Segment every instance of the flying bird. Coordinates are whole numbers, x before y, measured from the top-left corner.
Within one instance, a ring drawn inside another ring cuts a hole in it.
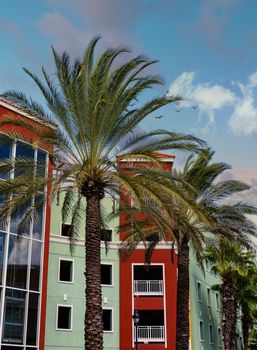
[[[199,106],[195,105],[191,107],[194,109],[197,109],[198,107]]]
[[[175,109],[176,112],[180,112],[182,110],[180,109]]]
[[[161,115],[159,116],[154,117],[157,119],[161,119],[165,116]]]

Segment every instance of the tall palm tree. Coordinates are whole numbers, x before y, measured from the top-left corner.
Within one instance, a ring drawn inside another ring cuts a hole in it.
[[[8,216],[12,215],[20,207],[29,206],[26,214],[20,223],[20,227],[34,214],[36,209],[27,204],[32,197],[37,196],[43,185],[49,185],[50,193],[48,200],[52,200],[58,192],[66,192],[62,209],[63,220],[70,214],[73,229],[70,233],[71,239],[75,238],[79,219],[85,217],[85,278],[86,282],[85,343],[85,350],[97,350],[103,348],[103,335],[101,286],[100,281],[100,258],[101,200],[108,191],[119,193],[120,189],[131,197],[139,209],[147,210],[149,198],[158,210],[154,215],[163,226],[167,225],[171,219],[169,213],[162,204],[161,193],[166,191],[179,197],[173,184],[161,182],[166,175],[161,169],[158,150],[180,149],[197,152],[204,142],[192,136],[160,130],[146,132],[138,131],[137,126],[151,113],[168,104],[180,100],[177,96],[172,97],[160,96],[140,106],[138,99],[140,94],[157,84],[163,84],[160,77],[144,73],[144,70],[155,62],[141,56],[130,59],[125,64],[117,64],[117,58],[128,51],[122,48],[106,50],[94,60],[95,47],[99,38],[94,38],[89,44],[82,58],[72,63],[67,52],[60,55],[53,49],[56,74],[54,81],[42,67],[43,80],[26,69],[24,70],[34,81],[45,99],[46,107],[40,105],[20,92],[12,91],[3,92],[2,97],[15,104],[28,113],[41,116],[47,121],[53,122],[59,127],[44,131],[34,123],[17,119],[10,115],[1,120],[0,126],[8,125],[25,127],[37,135],[37,142],[33,141],[35,148],[42,143],[54,147],[48,151],[54,176],[46,178],[32,173],[33,161],[26,159],[17,159],[15,166],[22,168],[22,176],[0,182],[0,193],[7,196],[4,205],[0,210],[0,219],[4,220]],[[125,173],[120,173],[116,166],[116,154],[122,157],[131,157],[155,163],[158,171],[149,173],[140,168],[136,168],[137,176],[130,176],[129,171],[135,173],[135,169],[127,169]],[[16,131],[4,132],[8,136],[31,142],[29,138]],[[0,172],[13,167],[13,160],[0,163]],[[85,216],[83,208],[83,198],[86,199]]]
[[[221,294],[222,316],[222,328],[224,347],[225,350],[235,350],[237,314],[238,309],[239,297],[241,297],[241,304],[243,308],[242,311],[247,306],[246,300],[243,300],[243,292],[239,289],[241,285],[240,280],[246,282],[247,276],[254,266],[253,256],[247,252],[243,246],[230,241],[222,237],[217,244],[213,244],[207,247],[205,256],[213,265],[212,270],[220,275],[221,281],[220,290]]]
[[[153,216],[140,222],[135,222],[134,226],[139,225],[141,229],[140,233],[131,231],[131,228],[127,228],[130,233],[125,243],[125,247],[134,248],[139,241],[149,239],[149,243],[146,242],[147,252],[147,259],[150,260],[151,253],[160,239],[168,240],[171,231],[178,248],[178,260],[177,303],[176,342],[176,350],[188,350],[189,346],[189,249],[192,247],[200,264],[202,264],[202,257],[208,235],[207,233],[212,233],[216,235],[225,235],[235,239],[244,239],[245,235],[243,233],[242,226],[250,232],[254,233],[254,226],[249,222],[245,216],[246,213],[257,213],[256,208],[243,203],[224,203],[220,201],[229,198],[233,194],[246,190],[250,186],[238,181],[231,181],[217,182],[216,180],[221,173],[230,168],[229,164],[212,162],[213,152],[209,148],[201,151],[197,157],[190,156],[187,160],[184,167],[181,171],[174,170],[172,175],[166,176],[168,182],[176,185],[176,192],[181,194],[180,197],[176,196],[171,196],[167,193],[162,193],[162,203],[165,203],[166,209],[170,214],[173,219],[170,224],[168,232],[166,228],[162,229],[154,220]],[[153,235],[154,229],[158,234]]]

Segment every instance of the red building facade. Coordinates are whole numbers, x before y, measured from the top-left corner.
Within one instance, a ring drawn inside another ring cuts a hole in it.
[[[120,350],[132,349],[136,347],[136,340],[138,344],[138,350],[175,350],[176,320],[176,296],[177,274],[177,261],[175,252],[172,251],[173,247],[172,243],[160,242],[154,251],[152,256],[150,265],[145,265],[145,248],[140,244],[128,259],[120,259]],[[163,167],[166,171],[172,171],[174,156],[166,155],[161,155]],[[120,160],[118,165],[122,172],[122,168],[134,166],[131,161],[124,161]],[[134,325],[132,317],[136,311],[139,315],[140,319],[136,328]],[[121,241],[126,236],[126,232],[120,232]],[[122,225],[126,219],[122,213],[120,219]],[[150,166],[149,163],[145,163],[145,167]],[[130,200],[126,198],[122,200]]]

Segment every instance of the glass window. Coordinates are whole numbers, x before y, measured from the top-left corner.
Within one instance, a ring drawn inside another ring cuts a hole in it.
[[[27,329],[27,333],[26,344],[29,345],[36,345],[37,337],[37,331],[38,311],[38,303],[39,295],[35,293],[30,293],[29,295],[28,314]]]
[[[34,149],[29,145],[22,142],[17,142],[16,147],[16,158],[26,158],[31,163],[35,162],[34,161]],[[23,175],[28,176],[33,176],[34,171],[34,167],[30,166],[29,167],[21,165],[17,165],[16,163],[15,168],[14,176],[19,176]]]
[[[211,323],[209,326],[209,338],[210,344],[213,344],[213,326]]]
[[[204,325],[203,321],[200,320],[199,323],[199,329],[200,341],[204,341]]]
[[[61,236],[70,237],[73,229],[73,225],[69,224],[63,223],[61,229]]]
[[[207,305],[211,307],[211,292],[210,288],[207,288]]]
[[[73,261],[71,260],[66,260],[60,259],[59,266],[59,282],[73,282]]]
[[[101,229],[101,241],[106,241],[111,242],[112,240],[112,230],[108,229]]]
[[[0,137],[0,162],[6,159],[11,157],[12,151],[12,140],[2,135]],[[0,172],[0,178],[5,179],[9,177],[10,172],[8,171],[6,172]]]
[[[18,240],[16,235],[12,235],[10,234],[8,254],[8,261],[7,272],[6,285],[22,289],[26,288],[27,271],[28,259],[28,246],[29,240],[23,237]]]
[[[3,342],[18,344],[22,344],[23,342],[24,315],[25,305],[25,299],[26,293],[22,291],[14,290],[10,289],[6,289],[5,302],[4,318],[3,325]]]
[[[57,310],[57,329],[60,330],[72,330],[72,307],[70,306],[62,306],[58,305]]]
[[[103,330],[106,331],[112,331],[112,309],[103,309]]]
[[[41,255],[41,249],[42,245],[40,242],[32,240],[32,246],[31,261],[30,280],[30,290],[34,290],[39,291],[40,275]]]
[[[23,347],[11,346],[2,345],[1,348],[3,350],[23,350]],[[30,348],[30,350],[34,350],[32,349]]]
[[[2,283],[3,271],[4,255],[5,241],[6,235],[5,233],[0,231],[0,286]]]
[[[42,238],[43,227],[44,209],[44,199],[43,195],[41,195],[35,197],[35,203],[36,207],[34,220],[33,225],[33,238],[41,240]]]
[[[197,282],[197,297],[198,301],[202,301],[202,287],[200,282]]]
[[[112,285],[112,265],[106,264],[101,264],[101,284],[104,285]]]

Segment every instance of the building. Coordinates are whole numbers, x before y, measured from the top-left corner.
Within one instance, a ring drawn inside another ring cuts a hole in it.
[[[5,350],[35,350],[44,347],[44,331],[45,321],[48,250],[50,222],[50,208],[40,204],[40,197],[45,195],[43,188],[42,193],[25,206],[4,224],[0,228],[0,326],[0,349]],[[24,157],[31,158],[35,165],[35,172],[38,162],[45,165],[45,174],[48,169],[48,161],[47,150],[42,146],[34,148],[31,144],[23,142],[18,139],[14,140],[6,137],[2,134],[9,128],[5,125],[0,131],[0,161],[7,158]],[[43,128],[54,127],[53,125],[47,124],[40,118],[33,117],[4,100],[0,98],[0,119],[7,115],[11,115],[28,123],[34,123]],[[23,238],[18,242],[17,237],[18,222],[23,218],[26,206],[37,206],[37,217],[31,222],[26,224],[23,230]],[[19,134],[24,134],[31,143],[35,140],[35,134],[18,126],[11,129],[17,132],[17,139]],[[11,171],[0,174],[0,181],[5,181],[6,178],[20,176],[20,170],[14,167]],[[5,199],[0,196],[0,207]]]

